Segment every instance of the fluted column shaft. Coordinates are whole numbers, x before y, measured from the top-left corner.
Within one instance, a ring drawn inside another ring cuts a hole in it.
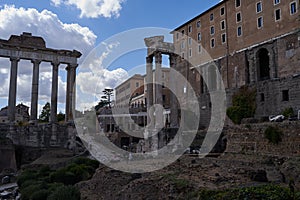
[[[57,109],[58,85],[58,73],[59,63],[57,63],[53,62],[52,65],[53,66],[52,73],[52,82],[51,99],[51,107],[50,118],[50,122],[55,123],[53,122],[57,122]]]
[[[39,66],[41,62],[40,60],[32,60],[33,66],[32,84],[31,101],[31,112],[30,119],[34,121],[38,120],[37,119],[38,109],[38,97],[39,79]]]
[[[17,84],[17,73],[19,58],[10,58],[11,63],[10,80],[9,94],[8,105],[8,118],[10,122],[14,122],[15,120],[16,102]]]

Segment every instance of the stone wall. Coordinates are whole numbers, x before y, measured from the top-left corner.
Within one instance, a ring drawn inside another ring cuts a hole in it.
[[[10,138],[13,142],[14,145],[30,147],[65,147],[70,139],[76,135],[76,130],[74,125],[68,124],[40,124],[36,125],[26,125],[22,126],[18,125],[0,125],[0,135]]]
[[[254,124],[245,124],[238,126],[233,126],[225,129],[224,132],[227,137],[227,147],[226,152],[231,153],[259,154],[265,155],[280,156],[285,156],[289,157],[294,156],[300,156],[300,121],[285,121],[283,122],[273,122]],[[279,128],[283,133],[282,141],[278,145],[270,143],[265,137],[264,132],[268,126],[274,126]]]
[[[12,169],[16,170],[17,168],[15,156],[15,149],[13,144],[11,140],[1,137],[0,138],[0,173],[1,173],[3,169]]]

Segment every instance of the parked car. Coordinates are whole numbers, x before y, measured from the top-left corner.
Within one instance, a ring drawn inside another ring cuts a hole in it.
[[[273,116],[269,116],[269,121],[272,122],[281,122],[286,118],[282,115],[277,115],[275,116],[271,115]]]

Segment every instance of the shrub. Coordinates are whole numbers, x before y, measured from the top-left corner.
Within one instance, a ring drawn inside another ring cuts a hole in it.
[[[23,183],[31,180],[35,180],[36,178],[36,171],[29,170],[25,170],[25,172],[24,170],[20,176],[18,176],[17,180],[17,184],[20,186],[22,186]]]
[[[287,108],[282,111],[282,116],[283,114],[285,118],[286,118],[290,117],[294,115],[294,111],[293,108],[289,107],[291,108]]]
[[[245,118],[253,117],[255,113],[256,107],[256,89],[250,89],[247,87],[241,87],[239,91],[237,93],[233,95],[232,100],[232,104],[233,106],[228,108],[227,111],[227,116],[236,124],[240,124],[242,119]]]
[[[248,187],[237,189],[232,189],[220,191],[203,190],[199,192],[199,199],[212,200],[223,200],[242,199],[249,199],[270,200],[268,199],[277,200],[289,200],[293,198],[290,194],[288,189],[286,188],[275,185],[264,185],[262,186]]]
[[[269,126],[265,131],[265,133],[264,131],[265,136],[269,141],[270,142],[274,144],[277,144],[282,141],[282,136],[283,134],[281,130],[277,127]]]
[[[79,190],[72,186],[63,186],[54,191],[47,199],[48,200],[80,200],[80,194]]]
[[[43,189],[38,191],[37,191],[32,194],[30,199],[33,200],[43,200],[47,199],[48,195],[49,195],[49,191],[45,189]]]

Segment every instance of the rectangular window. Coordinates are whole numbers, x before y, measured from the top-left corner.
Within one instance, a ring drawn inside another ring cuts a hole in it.
[[[213,21],[214,19],[214,14],[212,12],[210,15],[210,21]]]
[[[241,5],[241,0],[236,0],[235,4],[236,2],[235,6],[237,7],[240,7]]]
[[[225,33],[221,35],[222,44],[226,43],[226,34]]]
[[[257,26],[258,28],[262,28],[263,26],[263,17],[259,17],[258,19],[257,17]]]
[[[184,30],[181,31],[182,35],[183,37],[185,33],[185,31]]]
[[[190,47],[189,52],[189,57],[192,57],[192,49]]]
[[[199,40],[197,41],[201,41],[202,38],[201,33],[198,33],[197,39]]]
[[[185,56],[184,52],[182,52],[181,57],[183,60],[185,57]]]
[[[181,49],[184,49],[185,47],[185,41],[182,41],[181,45]]]
[[[192,39],[193,38],[189,37],[188,42],[189,46],[193,45],[192,44]]]
[[[237,29],[237,35],[239,38],[242,34],[242,27],[240,25]]]
[[[283,90],[282,93],[282,101],[289,101],[289,90]]]
[[[256,5],[256,12],[259,13],[262,11],[262,3],[260,2],[259,1]]]
[[[215,31],[214,26],[211,26],[210,30],[210,34],[213,35],[214,35]]]
[[[297,11],[296,2],[292,2],[290,5],[290,14],[292,15],[296,13]]]
[[[221,30],[224,30],[225,28],[225,20],[221,21]]]
[[[201,53],[202,47],[201,45],[198,45],[198,53]]]
[[[275,11],[275,21],[279,21],[281,18],[281,11],[282,10],[278,9],[276,10]]]
[[[274,0],[274,5],[276,5],[280,3],[280,0]]]
[[[136,87],[139,87],[139,82],[136,82]]]
[[[197,28],[200,28],[201,26],[201,21],[197,21]]]
[[[264,102],[265,100],[265,98],[264,93],[261,93],[260,96],[260,102]]]
[[[241,22],[241,13],[240,12],[236,14],[236,20],[237,24],[239,22]]]
[[[188,28],[188,32],[191,33],[192,32],[192,28],[191,24]]]
[[[225,8],[223,6],[220,10],[220,14],[222,17],[225,13]]]
[[[179,38],[179,33],[177,31],[176,36],[177,41]]]
[[[214,48],[215,46],[215,39],[213,39],[215,38],[211,39],[211,48]]]

